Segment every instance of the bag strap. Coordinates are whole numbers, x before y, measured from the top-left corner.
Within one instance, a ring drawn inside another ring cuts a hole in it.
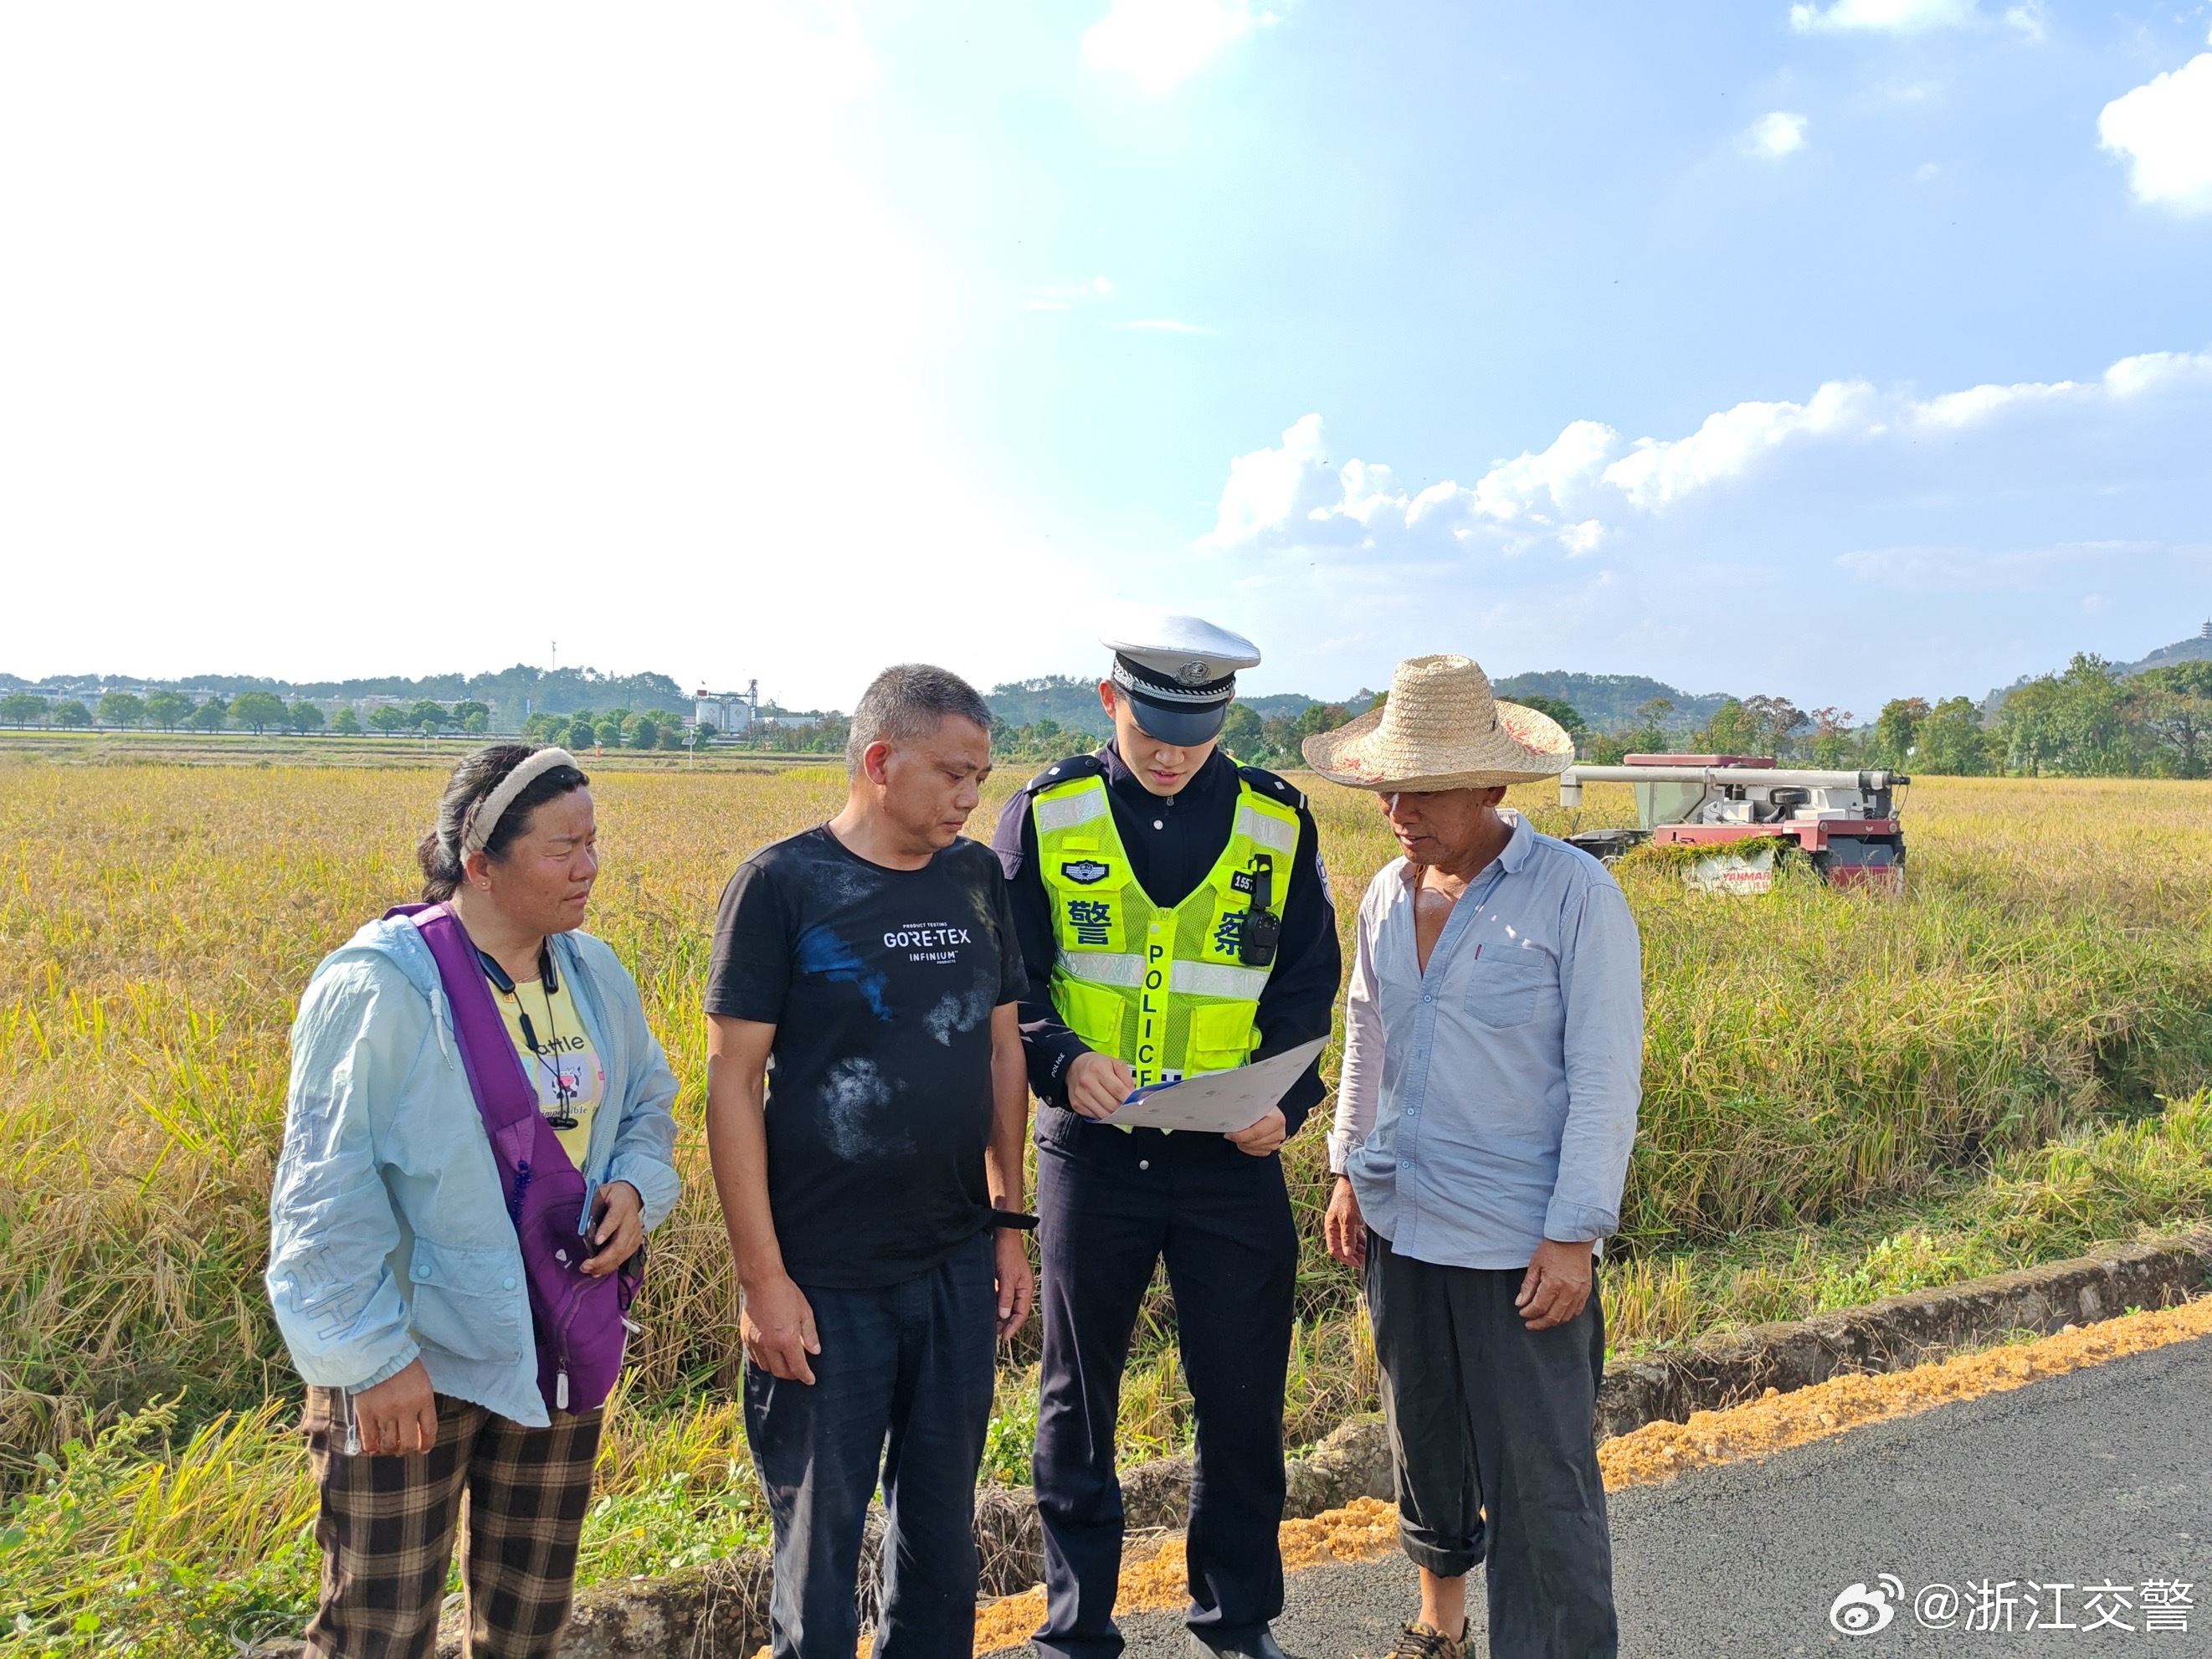
[[[415,924],[436,964],[471,1093],[510,1190],[507,1201],[511,1214],[517,1213],[531,1177],[540,1119],[537,1097],[506,1030],[478,963],[475,945],[448,905],[401,905],[386,913],[388,919],[404,915]]]

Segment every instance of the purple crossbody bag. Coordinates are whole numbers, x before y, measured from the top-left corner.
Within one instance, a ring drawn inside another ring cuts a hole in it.
[[[550,1408],[582,1413],[604,1404],[620,1373],[629,1322],[626,1316],[642,1277],[642,1250],[613,1273],[594,1278],[580,1270],[592,1249],[585,1237],[586,1183],[550,1126],[492,997],[471,939],[447,905],[408,904],[386,911],[386,919],[404,916],[414,921],[438,966],[464,1067],[489,1138],[523,1259],[538,1356],[539,1389]]]

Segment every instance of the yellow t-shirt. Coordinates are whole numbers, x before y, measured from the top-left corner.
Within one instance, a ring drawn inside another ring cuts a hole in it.
[[[565,981],[549,998],[541,979],[518,983],[512,995],[491,988],[510,1036],[537,1092],[539,1106],[555,1129],[559,1140],[580,1170],[583,1168],[592,1122],[604,1093],[604,1071]]]

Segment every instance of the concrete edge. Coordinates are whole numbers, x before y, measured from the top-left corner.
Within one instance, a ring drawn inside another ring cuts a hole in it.
[[[1693,1411],[1727,1407],[1774,1388],[1785,1393],[1844,1373],[1899,1370],[2016,1329],[2046,1334],[2142,1308],[2172,1306],[2212,1279],[2212,1230],[2166,1243],[2128,1247],[1716,1337],[1675,1353],[1624,1361],[1607,1370],[1598,1396],[1596,1428],[1601,1441],[1658,1420],[1685,1421]],[[749,1659],[768,1641],[769,1558],[758,1549],[667,1575],[594,1584],[579,1592],[563,1642],[564,1659]],[[1364,1497],[1395,1497],[1388,1433],[1379,1416],[1349,1419],[1304,1456],[1290,1459],[1285,1518],[1307,1518]],[[1042,1531],[1030,1489],[990,1487],[977,1492],[976,1530],[985,1595],[1018,1594],[1042,1579]],[[1121,1472],[1125,1511],[1130,1530],[1180,1529],[1188,1519],[1190,1460],[1178,1456],[1136,1465]],[[860,1595],[865,1616],[872,1616],[881,1588],[876,1575],[883,1516],[870,1515]],[[450,1620],[441,1632],[438,1659],[459,1659],[459,1629]],[[297,1643],[270,1642],[253,1650],[262,1659],[295,1659]]]

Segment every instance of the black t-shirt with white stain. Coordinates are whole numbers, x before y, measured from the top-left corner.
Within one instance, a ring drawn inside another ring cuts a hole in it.
[[[851,1290],[896,1284],[932,1270],[989,1223],[983,1156],[992,1119],[990,1013],[1023,995],[1027,983],[1000,866],[988,848],[963,837],[916,871],[893,870],[859,858],[822,825],[771,845],[744,862],[725,890],[717,914],[706,1012],[774,1025],[766,1109],[769,1201],[786,1268],[799,1284]]]

